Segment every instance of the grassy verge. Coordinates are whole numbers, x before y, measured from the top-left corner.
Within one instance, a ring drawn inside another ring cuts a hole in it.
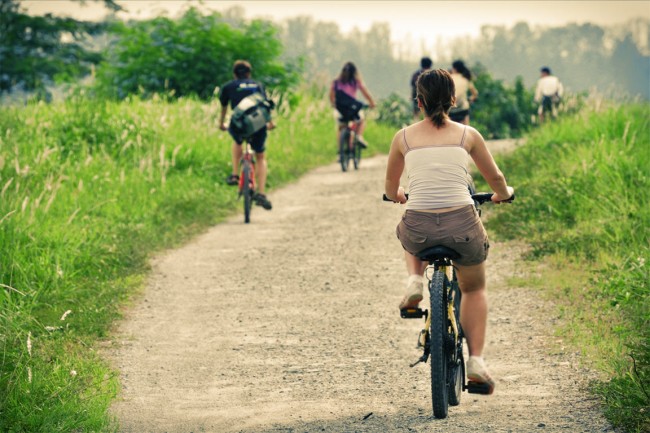
[[[539,267],[542,277],[538,282],[558,303],[566,324],[559,332],[573,342],[602,373],[603,380],[593,385],[596,392],[602,396],[606,415],[614,424],[632,432],[650,432],[650,296],[648,264],[650,257],[650,172],[650,108],[647,104],[586,109],[578,114],[544,126],[530,135],[526,144],[513,154],[500,158],[499,164],[518,194],[517,203],[490,219],[489,226],[501,236],[524,238],[534,247],[530,258],[548,265]]]
[[[161,100],[113,102],[77,98],[58,105],[37,104],[19,108],[0,108],[0,359],[0,432],[100,431],[115,428],[105,411],[118,390],[117,377],[93,349],[118,316],[119,308],[142,284],[151,252],[173,246],[240,209],[234,189],[222,181],[230,171],[230,138],[215,127],[216,107],[185,99],[170,104]],[[297,178],[311,168],[335,160],[334,124],[326,100],[304,94],[293,110],[284,104],[278,108],[278,129],[268,134],[269,185],[271,189]],[[374,152],[387,150],[394,130],[372,123],[365,134]]]

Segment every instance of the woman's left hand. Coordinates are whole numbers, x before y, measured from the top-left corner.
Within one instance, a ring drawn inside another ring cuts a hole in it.
[[[400,186],[398,189],[396,196],[397,202],[401,204],[402,204],[406,203],[408,199],[407,199],[404,188]]]

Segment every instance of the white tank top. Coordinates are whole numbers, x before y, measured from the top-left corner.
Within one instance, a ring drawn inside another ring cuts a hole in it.
[[[409,198],[406,204],[406,210],[432,210],[473,204],[468,187],[469,176],[467,168],[468,160],[468,154],[464,147],[465,136],[467,128],[465,126],[460,144],[440,145],[434,145],[410,148],[406,140],[405,129],[403,130],[405,147],[405,167],[408,179]]]

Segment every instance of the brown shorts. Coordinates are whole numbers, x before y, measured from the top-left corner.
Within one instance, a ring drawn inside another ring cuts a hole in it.
[[[454,249],[461,257],[454,262],[458,264],[466,266],[481,264],[487,258],[489,246],[488,236],[473,205],[468,206],[447,212],[439,213],[422,212],[410,210],[406,211],[396,229],[397,236],[405,250],[414,255],[427,248],[439,245]]]

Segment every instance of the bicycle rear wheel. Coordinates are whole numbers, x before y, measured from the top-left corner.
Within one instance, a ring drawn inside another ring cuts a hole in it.
[[[454,271],[454,276],[450,286],[450,296],[448,299],[453,299],[455,318],[459,335],[456,338],[456,345],[455,350],[450,353],[451,358],[449,362],[449,406],[458,406],[460,403],[465,375],[464,359],[462,350],[463,346],[463,336],[460,324],[460,305],[461,293],[459,289]],[[454,342],[453,327],[450,332],[453,334],[450,337]]]
[[[242,168],[242,190],[244,209],[244,219],[245,223],[250,223],[250,216],[252,205],[253,190],[252,189],[251,168],[248,161],[244,161]]]
[[[359,167],[361,159],[361,151],[362,149],[357,140],[355,138],[355,141],[353,151],[353,163],[356,171]]]
[[[447,318],[446,297],[445,276],[443,272],[436,270],[433,275],[430,285],[430,306],[431,310],[430,337],[430,357],[431,379],[431,388],[433,413],[436,418],[446,418],[448,414],[449,397],[448,386],[448,381],[447,332]]]
[[[349,164],[350,155],[349,148],[350,130],[346,128],[341,131],[340,138],[340,144],[339,148],[340,156],[340,162],[343,173],[347,171]]]

